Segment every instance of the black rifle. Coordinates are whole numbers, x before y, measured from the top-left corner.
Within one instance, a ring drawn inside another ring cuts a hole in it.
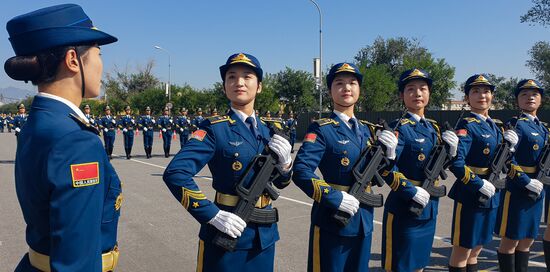
[[[536,178],[538,180],[543,184],[546,185],[550,185],[550,145],[549,141],[546,141],[545,145],[540,155],[538,162],[538,172]],[[531,199],[534,201],[537,200],[540,195],[526,189],[529,197]]]
[[[513,153],[510,150],[511,144],[503,138],[503,141],[498,144],[496,153],[491,161],[489,168],[490,175],[486,180],[494,185],[496,189],[504,189],[506,184],[506,178],[500,178],[501,173],[506,173],[509,171],[507,163]],[[485,204],[489,199],[487,196],[479,192],[478,200],[481,204]],[[517,122],[514,127],[507,129],[515,129]]]
[[[388,164],[389,163],[385,161],[384,148],[379,142],[375,144],[371,145],[363,150],[358,161],[354,165],[352,169],[354,183],[351,187],[348,193],[356,198],[362,204],[373,207],[383,207],[383,194],[375,194],[371,191],[367,191],[368,187],[374,184],[380,187],[386,183],[379,174],[380,169],[385,168],[380,166]],[[345,212],[337,210],[332,216],[341,227],[345,227],[349,222],[351,215]],[[406,115],[407,111],[405,111],[399,119],[395,128],[390,129],[384,120],[380,119],[379,123],[383,124],[384,128],[388,130],[394,131],[397,127],[402,118]]]
[[[449,165],[453,158],[449,153],[449,145],[442,141],[433,147],[428,158],[429,158],[424,165],[424,170],[425,178],[421,185],[421,187],[429,193],[431,197],[435,197],[439,198],[446,195],[446,188],[444,185],[438,186],[434,185],[440,176],[442,180],[447,179],[446,169]],[[422,214],[424,207],[418,203],[411,200],[409,211],[418,216]],[[453,129],[448,122],[443,123],[445,130],[449,130],[456,131],[459,122],[464,114],[465,110],[463,107]]]
[[[276,208],[268,210],[255,208],[257,201],[264,195],[269,196],[272,200],[276,200],[279,196],[279,192],[272,186],[272,181],[277,179],[281,174],[276,166],[278,159],[277,155],[266,146],[263,154],[256,155],[253,160],[248,166],[235,189],[240,199],[232,212],[248,224],[250,222],[261,224],[270,224],[278,221],[278,212]],[[234,251],[239,238],[234,238],[222,232],[218,232],[214,238],[213,243],[228,251]],[[274,127],[275,132],[281,136],[288,138]]]

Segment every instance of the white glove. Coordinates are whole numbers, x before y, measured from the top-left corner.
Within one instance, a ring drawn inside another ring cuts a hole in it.
[[[180,132],[183,132],[185,130],[182,128],[180,128]]]
[[[417,191],[415,195],[413,196],[412,200],[416,202],[424,207],[427,205],[430,199],[430,195],[429,194],[426,190],[421,187],[416,186]]]
[[[113,118],[112,123],[115,124],[116,124],[116,122]]]
[[[479,190],[480,192],[489,198],[493,197],[496,189],[493,184],[484,179],[482,179],[483,183],[482,187]]]
[[[341,191],[343,197],[341,202],[338,208],[338,210],[345,212],[353,216],[356,214],[359,208],[359,201],[353,196],[344,191]]]
[[[156,123],[155,119],[153,119],[151,120],[154,125]]]
[[[510,129],[508,130],[506,130],[503,135],[505,140],[508,141],[511,145],[510,151],[514,152],[516,146],[519,140],[519,138],[517,134],[514,130]]]
[[[135,120],[133,119],[130,121],[134,124],[135,124]]]
[[[452,157],[454,157],[457,155],[457,151],[458,145],[459,140],[457,136],[454,131],[447,130],[442,133],[442,138],[449,146],[449,152]]]
[[[125,127],[123,130],[123,132],[127,132],[128,131]]]
[[[105,130],[103,131],[108,132],[108,129],[106,128],[103,129]]]
[[[148,131],[148,129],[149,128],[145,127],[144,126],[143,131],[147,132],[145,131]]]
[[[95,120],[93,119],[89,119],[90,123],[94,124],[95,122]]]
[[[173,120],[171,119],[168,121],[171,123],[173,123]]]
[[[540,195],[541,192],[543,188],[543,185],[539,180],[535,179],[531,179],[529,183],[525,186],[526,188],[527,189],[537,194],[537,196]]]
[[[166,128],[162,128],[162,131],[165,132],[167,131]]]
[[[20,132],[20,128],[15,128],[16,133],[17,132]]]
[[[234,238],[240,237],[246,226],[246,222],[245,222],[238,216],[233,213],[221,210],[207,223],[212,225],[220,231]]]
[[[386,145],[386,157],[391,160],[395,159],[396,155],[396,149],[398,142],[398,140],[394,133],[388,130],[384,130],[379,134],[378,139],[385,147]]]
[[[277,154],[279,164],[283,166],[288,166],[292,162],[291,155],[291,146],[289,142],[284,138],[282,136],[278,135],[275,134],[271,139],[268,144],[269,148],[274,152]]]

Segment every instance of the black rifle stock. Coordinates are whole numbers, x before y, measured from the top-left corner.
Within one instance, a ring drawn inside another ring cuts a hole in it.
[[[358,161],[354,165],[352,169],[353,179],[354,181],[348,193],[356,198],[362,204],[373,207],[383,207],[383,195],[374,193],[367,189],[373,184],[380,187],[384,185],[384,179],[379,175],[379,171],[387,162],[384,153],[384,148],[380,143],[376,143],[363,150]],[[345,227],[349,222],[351,218],[351,214],[338,210],[332,216],[341,227]],[[380,118],[379,122],[384,126],[384,129],[394,131],[397,126],[393,129],[390,129],[386,122]],[[397,123],[399,123],[406,114],[406,110]]]
[[[504,189],[506,184],[506,178],[500,178],[501,173],[507,173],[509,169],[506,164],[510,158],[512,154],[510,150],[511,144],[503,138],[503,141],[497,146],[497,150],[489,166],[489,176],[486,180],[494,185],[496,189]],[[484,205],[489,199],[487,196],[479,192],[478,201]],[[514,127],[508,129],[515,129],[515,125]]]
[[[550,143],[547,141],[540,155],[537,166],[538,168],[538,172],[536,178],[538,180],[543,184],[546,185],[550,185]],[[534,201],[538,199],[540,195],[541,194],[536,194],[536,193],[526,189],[527,191],[528,197]]]
[[[431,197],[435,197],[439,198],[446,195],[446,188],[444,185],[436,186],[436,182],[440,176],[443,181],[448,177],[445,170],[452,159],[451,155],[449,153],[449,145],[443,142],[433,146],[427,161],[424,166],[424,170],[425,178],[420,187],[424,189],[429,193]],[[416,202],[411,200],[411,204],[409,208],[409,211],[418,216],[423,213],[424,207]],[[445,122],[444,126],[446,130],[452,130],[448,122]]]
[[[270,224],[278,221],[278,213],[276,208],[268,210],[260,209],[255,208],[256,202],[265,194],[275,201],[279,196],[279,192],[273,187],[272,182],[280,176],[280,173],[276,166],[278,159],[277,155],[266,146],[263,154],[256,155],[253,160],[248,166],[235,189],[240,199],[232,212],[241,218],[247,223],[252,222],[262,224]],[[234,238],[224,233],[219,231],[213,239],[213,243],[222,248],[228,251],[234,251],[239,238]],[[273,129],[276,133],[288,139],[289,138],[275,127]]]

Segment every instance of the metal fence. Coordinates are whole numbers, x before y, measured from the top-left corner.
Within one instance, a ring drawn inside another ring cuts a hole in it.
[[[360,112],[356,113],[356,117],[359,119],[377,123],[380,118],[389,122],[400,117],[401,112],[393,111],[382,111],[380,112]],[[440,125],[447,121],[453,126],[454,126],[460,114],[460,111],[427,111],[425,117],[436,120]],[[311,122],[319,118],[318,112],[306,112],[308,113],[303,113],[298,116],[297,137],[297,141],[301,141],[305,135],[308,127]],[[514,110],[494,110],[490,112],[491,118],[498,119],[505,122],[514,116],[518,115],[520,111]],[[550,122],[550,110],[543,110],[536,113],[539,119],[544,122]],[[330,117],[331,112],[321,114],[323,118]]]

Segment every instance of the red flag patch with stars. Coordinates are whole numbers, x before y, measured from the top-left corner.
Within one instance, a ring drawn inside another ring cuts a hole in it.
[[[208,133],[204,130],[198,130],[194,132],[193,133],[191,137],[191,139],[195,139],[201,141],[203,141],[204,138],[207,134]]]
[[[317,136],[315,133],[310,133],[306,134],[306,135],[304,139],[304,142],[308,142],[315,143]]]
[[[88,163],[78,164],[74,164],[70,165],[72,178],[73,187],[77,188],[78,187],[82,187],[94,185],[99,184],[99,169],[98,162],[92,162]]]

